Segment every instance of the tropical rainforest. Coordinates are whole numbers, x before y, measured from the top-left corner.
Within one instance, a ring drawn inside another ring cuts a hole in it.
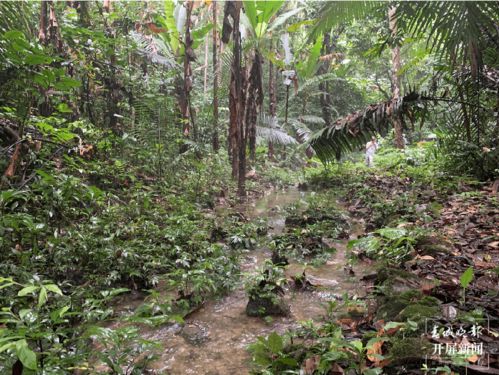
[[[332,374],[499,374],[499,1],[332,1],[284,0],[36,1],[0,1],[0,374]]]

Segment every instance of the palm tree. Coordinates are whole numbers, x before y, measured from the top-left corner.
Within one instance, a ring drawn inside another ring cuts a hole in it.
[[[478,113],[480,92],[479,88],[483,66],[483,50],[497,57],[499,48],[499,30],[497,26],[497,16],[499,12],[499,3],[490,1],[484,2],[433,1],[429,2],[405,2],[398,2],[396,10],[390,18],[393,33],[395,29],[398,35],[407,35],[426,38],[427,44],[430,50],[444,58],[455,68],[458,64],[469,65],[470,74],[474,82],[474,88],[465,102],[470,104],[469,115],[474,121],[477,144],[479,144],[481,129]],[[427,98],[410,93],[396,101],[379,103],[338,120],[331,126],[325,128],[311,137],[311,144],[322,160],[332,160],[337,152],[342,150],[350,151],[361,145],[375,131],[386,131],[387,122],[394,116],[401,116],[416,96],[418,100],[427,100],[436,98]],[[329,30],[341,20],[364,17],[374,12],[380,4],[376,2],[331,2],[324,5],[316,24],[310,32],[309,39],[313,39],[325,31]]]

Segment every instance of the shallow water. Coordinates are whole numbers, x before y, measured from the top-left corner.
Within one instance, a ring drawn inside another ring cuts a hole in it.
[[[247,298],[242,285],[224,297],[208,302],[201,308],[186,318],[184,327],[177,325],[148,330],[143,337],[159,341],[164,349],[153,367],[156,373],[173,374],[247,374],[250,370],[250,356],[246,347],[260,336],[275,332],[282,333],[299,326],[299,322],[310,319],[318,320],[324,315],[326,302],[338,299],[344,294],[363,296],[365,292],[358,282],[359,278],[368,271],[369,267],[364,264],[359,264],[353,267],[354,276],[344,269],[346,262],[346,245],[349,240],[341,240],[332,244],[337,250],[325,264],[315,267],[308,265],[305,272],[315,288],[311,291],[297,291],[287,290],[286,301],[290,305],[291,313],[289,317],[274,317],[268,320],[246,316],[245,311]],[[304,199],[306,194],[295,189],[291,189],[284,191],[273,191],[252,204],[237,208],[243,211],[248,218],[267,218],[271,228],[269,235],[281,233],[284,227],[285,213],[281,208],[296,203],[305,204]],[[243,272],[252,272],[270,256],[270,251],[263,247],[247,253],[241,265]],[[287,278],[303,272],[305,265],[292,262],[286,269]],[[354,225],[351,238],[356,238],[362,231],[361,225]]]

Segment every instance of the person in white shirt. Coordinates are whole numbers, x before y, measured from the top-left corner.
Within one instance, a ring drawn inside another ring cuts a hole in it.
[[[378,148],[378,145],[375,136],[372,136],[371,141],[368,142],[365,147],[366,149],[366,165],[369,167],[373,166],[373,161],[375,152]]]

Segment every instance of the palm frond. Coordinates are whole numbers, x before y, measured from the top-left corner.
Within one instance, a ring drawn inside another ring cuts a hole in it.
[[[372,135],[379,133],[383,134],[390,128],[390,118],[395,115],[402,115],[410,105],[415,103],[422,98],[419,94],[413,92],[397,100],[390,100],[377,104],[371,105],[366,108],[339,119],[331,126],[322,129],[311,136],[309,140],[311,146],[322,161],[327,161],[332,160],[345,152],[352,152],[364,145]]]
[[[309,33],[309,41],[314,41],[320,35],[330,30],[335,26],[346,21],[350,21],[356,19],[360,19],[364,18],[373,12],[379,5],[384,3],[380,1],[332,1],[330,2],[326,2],[320,10],[316,23]]]
[[[299,118],[293,118],[288,120],[289,124],[292,126],[296,133],[296,137],[299,143],[301,143],[308,142],[311,134],[312,134],[312,130],[304,123],[301,117]],[[322,121],[322,124],[324,124],[324,121]]]
[[[269,116],[263,114],[260,119],[260,124],[256,126],[256,134],[258,143],[264,142],[271,142],[275,144],[288,145],[297,143],[296,139],[289,135],[285,130],[281,128],[278,124],[277,118]]]
[[[324,125],[325,123],[324,119],[321,117],[313,115],[304,115],[300,116],[301,123],[317,124]]]
[[[499,2],[493,1],[472,2],[468,1],[447,1],[407,2],[403,1],[398,3],[395,15],[398,29],[405,33],[416,36],[427,35],[427,44],[433,51],[441,53],[459,61],[463,58],[470,44],[479,42],[485,36],[496,44],[496,49],[498,46],[499,33],[496,26],[499,12]]]
[[[256,126],[256,130],[257,140],[258,143],[267,142],[271,142],[275,144],[287,145],[292,144],[296,144],[297,142],[293,137],[289,135],[284,131],[279,128],[270,128],[266,127]]]

